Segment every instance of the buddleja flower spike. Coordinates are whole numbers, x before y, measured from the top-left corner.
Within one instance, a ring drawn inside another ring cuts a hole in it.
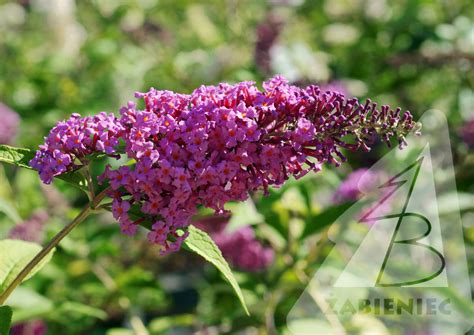
[[[152,230],[148,235],[149,240],[162,246],[163,253],[178,250],[187,235],[186,229],[199,204],[211,208],[218,213],[225,213],[224,206],[228,201],[244,201],[251,191],[263,189],[265,193],[270,186],[281,186],[291,175],[298,179],[310,171],[319,171],[323,162],[337,165],[346,160],[340,149],[368,150],[376,135],[389,144],[392,137],[397,138],[401,147],[405,144],[404,137],[418,127],[409,112],[401,113],[400,108],[393,110],[386,106],[379,108],[369,100],[363,105],[355,98],[349,99],[335,91],[322,91],[316,86],[301,88],[290,85],[284,77],[276,76],[263,84],[263,92],[252,82],[243,82],[233,85],[223,83],[217,86],[202,86],[189,95],[153,89],[145,93],[137,93],[136,97],[144,101],[145,108],[141,111],[133,101],[121,109],[119,118],[104,113],[82,118],[77,114],[53,128],[31,163],[45,183],[50,183],[53,177],[78,168],[90,155],[100,153],[114,157],[124,155],[135,161],[135,165],[126,165],[114,170],[108,166],[100,178],[101,182],[110,184],[112,190],[108,195],[113,198],[112,211],[125,234],[135,234],[138,222],[128,214],[132,207],[139,208],[147,221],[152,222]]]

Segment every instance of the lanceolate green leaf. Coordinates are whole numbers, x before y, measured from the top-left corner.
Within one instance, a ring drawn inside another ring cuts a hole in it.
[[[4,291],[12,282],[21,271],[33,258],[41,249],[41,246],[35,243],[18,240],[5,239],[0,241],[0,293]],[[54,251],[53,250],[31,271],[25,279],[26,280],[30,278],[42,268],[51,258]]]
[[[14,165],[25,168],[32,169],[29,165],[29,161],[34,158],[35,152],[31,150],[22,148],[15,148],[10,146],[4,145],[0,145],[0,162],[2,162]]]
[[[208,234],[191,225],[188,230],[190,235],[185,240],[183,244],[184,248],[199,255],[215,266],[224,276],[233,288],[243,307],[246,313],[249,314],[242,292],[229,266],[218,247],[213,241]]]
[[[17,148],[5,145],[0,145],[0,162],[9,164],[28,169],[33,169],[29,166],[29,162],[35,155],[35,151],[29,149],[23,148]],[[83,175],[78,171],[74,171],[57,176],[56,178],[60,179],[86,192],[88,191],[87,186],[87,181]]]
[[[13,205],[10,203],[1,198],[0,199],[0,213],[3,213],[13,221],[13,222],[18,223],[21,221],[21,218]]]
[[[0,335],[8,335],[9,333],[12,317],[12,309],[8,306],[0,306]]]

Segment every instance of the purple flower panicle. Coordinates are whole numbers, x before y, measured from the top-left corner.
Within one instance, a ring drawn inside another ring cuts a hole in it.
[[[395,136],[403,146],[404,136],[417,127],[409,112],[402,114],[400,109],[392,110],[386,105],[378,109],[376,104],[369,101],[361,105],[356,98],[347,99],[340,93],[329,91],[323,92],[316,86],[301,88],[289,84],[285,78],[276,76],[263,84],[263,90],[259,90],[253,82],[243,82],[232,85],[223,83],[217,86],[202,86],[189,95],[154,89],[135,95],[144,101],[145,109],[139,109],[132,101],[120,110],[121,118],[103,113],[97,116],[82,118],[76,115],[54,127],[30,165],[38,170],[43,181],[49,183],[54,176],[77,168],[86,161],[89,154],[100,153],[113,156],[122,153],[135,160],[134,166],[121,167],[117,170],[107,169],[101,177],[102,181],[110,183],[115,216],[125,233],[134,234],[133,226],[144,220],[151,222],[154,229],[149,234],[149,240],[163,246],[163,252],[178,250],[185,236],[190,217],[196,213],[198,204],[213,209],[219,214],[225,213],[224,204],[230,201],[243,201],[249,196],[247,192],[262,189],[266,192],[270,186],[281,186],[291,175],[298,179],[310,171],[318,171],[323,162],[338,165],[345,160],[341,148],[353,150],[359,149],[368,150],[375,133],[387,142]],[[144,216],[136,222],[122,206],[126,200],[131,208],[140,209]]]

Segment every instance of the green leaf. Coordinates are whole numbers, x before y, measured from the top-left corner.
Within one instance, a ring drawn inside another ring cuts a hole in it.
[[[212,264],[218,269],[232,286],[246,313],[250,315],[241,290],[228,264],[222,255],[221,251],[219,249],[208,234],[195,227],[191,224],[188,229],[190,235],[185,239],[183,244],[184,248],[199,255]]]
[[[125,328],[111,328],[107,330],[106,335],[134,335],[135,333],[133,330]]]
[[[35,151],[29,149],[23,148],[17,148],[5,145],[0,145],[0,162],[9,164],[28,169],[33,169],[29,165],[29,161],[35,157]],[[56,177],[88,193],[87,180],[78,169],[74,171],[62,174]]]
[[[8,306],[0,306],[0,335],[8,335],[9,333],[12,317],[12,309]]]
[[[63,303],[62,305],[58,307],[58,314],[70,312],[77,314],[88,316],[102,320],[107,320],[107,314],[104,310],[87,305],[76,302],[72,302],[68,301]]]
[[[0,241],[0,293],[4,291],[6,287],[13,282],[16,277],[21,271],[34,257],[41,249],[41,246],[35,243],[18,240],[5,239]],[[25,279],[26,280],[30,278],[42,268],[45,264],[49,262],[54,252],[53,250],[31,271]]]
[[[308,219],[306,220],[306,224],[301,237],[303,239],[320,231],[330,225],[347,210],[355,203],[352,202],[349,202],[333,206],[328,208],[320,213],[316,215],[310,215]]]
[[[331,326],[329,323],[323,320],[319,320],[315,318],[308,318],[306,319],[300,319],[290,320],[288,323],[288,332],[284,332],[285,335],[288,334],[336,334],[335,330]]]
[[[4,145],[0,145],[0,162],[2,162],[14,165],[25,168],[32,169],[29,165],[29,161],[34,158],[35,152],[31,150],[23,148],[15,148],[10,146]]]
[[[281,200],[284,193],[289,187],[288,183],[283,185],[282,189],[269,189],[269,195],[264,196],[260,198],[255,202],[258,212],[264,216],[264,220],[266,224],[270,226],[284,238],[288,237],[288,228],[286,223],[288,222],[288,218],[284,217],[287,211],[281,208]]]
[[[88,184],[87,180],[84,175],[79,171],[81,170],[77,170],[70,172],[56,176],[55,178],[57,178],[62,180],[78,188],[86,193],[90,192],[89,191],[88,188]]]
[[[168,316],[164,316],[153,319],[148,325],[148,327],[152,334],[163,333],[177,328],[178,327],[190,327],[195,323],[196,319],[195,315],[191,314],[179,314],[181,315]]]
[[[30,288],[20,286],[15,289],[9,297],[6,302],[14,310],[12,321],[14,323],[22,322],[43,316],[47,313],[52,311],[54,307],[52,301],[34,291]]]
[[[7,217],[9,217],[13,222],[18,223],[22,221],[22,220],[14,206],[12,204],[1,198],[0,199],[0,212],[4,213]]]
[[[14,200],[14,196],[12,187],[10,183],[10,181],[6,174],[4,167],[0,163],[0,185],[3,185],[0,189],[0,198],[2,198],[6,200],[12,201]]]

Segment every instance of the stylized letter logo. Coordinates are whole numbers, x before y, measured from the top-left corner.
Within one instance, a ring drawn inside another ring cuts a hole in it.
[[[393,177],[387,182],[378,188],[383,189],[389,188],[387,194],[383,196],[380,202],[363,216],[360,220],[362,222],[374,222],[386,219],[397,218],[396,226],[386,253],[379,273],[376,280],[376,286],[387,287],[405,286],[417,284],[428,281],[436,277],[443,272],[446,263],[442,254],[432,246],[418,242],[422,239],[428,236],[432,230],[432,226],[428,218],[420,214],[407,212],[407,208],[418,178],[423,161],[423,156],[421,158]],[[389,282],[383,280],[385,271],[390,255],[396,244],[400,244],[410,246],[415,246],[425,248],[434,254],[439,260],[439,267],[432,273],[421,278],[398,282]],[[408,182],[408,180],[397,180],[402,176],[413,170],[414,170],[404,204],[400,213],[381,216],[371,216],[379,206],[384,204],[395,192]],[[419,222],[414,224],[426,224],[426,230],[421,235],[406,239],[398,239],[398,237],[402,224],[408,220],[403,220],[408,217],[416,218]]]
[[[414,324],[452,334],[464,334],[473,324],[472,314],[466,312],[466,304],[472,304],[471,294],[462,227],[458,204],[447,122],[444,114],[433,111],[425,114],[421,121],[424,126],[423,136],[408,138],[408,149],[402,152],[395,150],[391,152],[373,166],[368,174],[362,177],[358,186],[364,197],[354,204],[335,221],[327,234],[334,246],[321,264],[315,264],[317,270],[308,282],[306,288],[288,315],[288,328],[293,335],[336,334],[351,334],[355,323],[362,328],[377,319],[377,327],[383,326],[385,331],[364,329],[368,332],[383,333],[389,329],[399,333],[405,333],[412,329]]]

